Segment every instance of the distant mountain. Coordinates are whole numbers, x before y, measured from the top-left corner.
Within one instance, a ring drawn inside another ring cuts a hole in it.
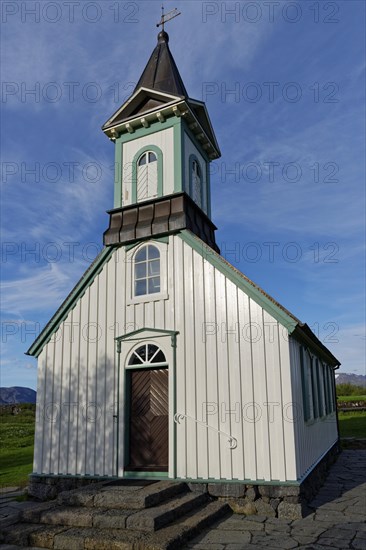
[[[0,404],[7,404],[30,403],[36,403],[36,393],[33,389],[22,387],[11,387],[9,388],[0,388]]]
[[[340,374],[336,374],[336,384],[349,384],[353,385],[366,387],[366,377],[365,375],[361,375],[342,373],[338,373]]]

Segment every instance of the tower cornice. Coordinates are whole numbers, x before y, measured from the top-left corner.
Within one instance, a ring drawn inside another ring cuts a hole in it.
[[[128,117],[115,123],[111,122],[103,127],[104,132],[113,142],[122,135],[127,134],[131,135],[141,128],[148,128],[157,123],[163,124],[168,119],[174,117],[183,119],[192,133],[202,146],[210,160],[214,160],[220,157],[221,153],[216,140],[211,124],[207,114],[207,122],[210,132],[207,132],[194,112],[192,106],[199,105],[205,108],[203,103],[193,100],[186,101],[185,99],[179,99],[153,109],[148,112]]]

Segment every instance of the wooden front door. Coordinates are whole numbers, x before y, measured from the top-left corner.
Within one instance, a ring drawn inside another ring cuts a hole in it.
[[[129,391],[130,400],[129,409],[129,454],[128,463],[126,469],[132,471],[168,471],[168,368],[146,369],[141,368],[129,371],[127,392]]]

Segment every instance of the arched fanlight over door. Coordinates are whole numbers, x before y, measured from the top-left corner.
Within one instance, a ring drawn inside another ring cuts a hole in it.
[[[139,157],[137,164],[137,201],[143,201],[149,199],[158,197],[158,168],[157,155],[151,151],[146,151]]]
[[[166,363],[166,359],[164,354],[160,348],[154,344],[147,343],[142,345],[134,350],[129,360],[128,365],[150,365]]]

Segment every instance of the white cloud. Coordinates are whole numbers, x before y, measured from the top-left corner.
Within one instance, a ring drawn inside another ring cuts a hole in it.
[[[74,278],[74,273],[80,271],[80,266],[75,264],[69,264],[73,267],[67,270],[63,267],[53,263],[45,267],[40,267],[35,274],[12,280],[3,282],[2,287],[3,296],[2,301],[2,307],[4,312],[21,317],[31,313],[33,318],[37,318],[36,313],[53,309],[59,305],[64,299],[69,291]]]

